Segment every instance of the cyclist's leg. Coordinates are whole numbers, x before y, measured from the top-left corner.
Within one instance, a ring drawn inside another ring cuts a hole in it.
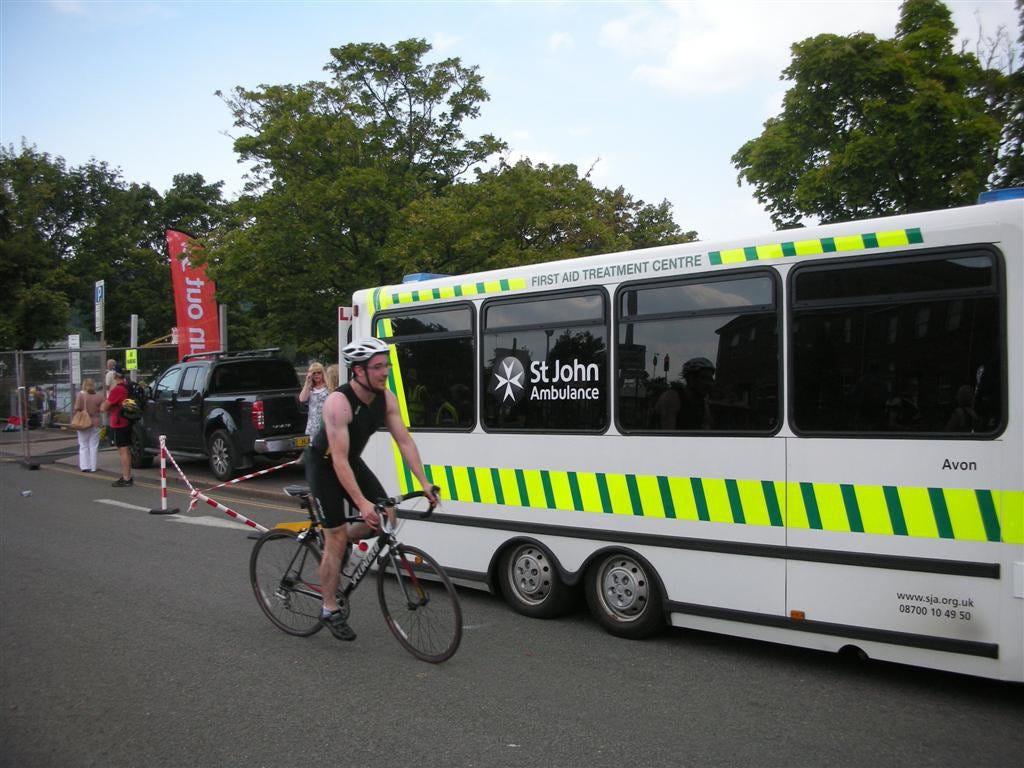
[[[361,458],[350,459],[350,465],[356,482],[365,498],[375,503],[387,497],[387,493],[379,480]],[[363,523],[352,525],[351,538],[355,540],[370,536],[375,532]]]
[[[331,483],[323,482],[324,486],[333,486],[341,498],[331,500],[331,509],[329,518],[326,509],[322,510],[324,517],[324,534],[325,542],[320,574],[323,591],[325,612],[331,612],[337,609],[336,591],[340,578],[340,569],[348,543],[372,536],[373,530],[364,523],[347,523],[357,512],[336,478],[331,466]],[[374,500],[385,497],[385,493],[379,481],[360,458],[349,460],[357,483],[366,497]]]
[[[345,523],[346,498],[330,461],[312,455],[307,451],[304,467],[314,512],[321,521],[324,543],[319,572],[324,612],[338,611],[337,592],[342,561],[348,542],[348,527]]]

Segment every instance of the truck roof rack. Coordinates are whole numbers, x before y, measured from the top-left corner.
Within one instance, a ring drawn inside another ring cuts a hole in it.
[[[194,359],[207,358],[215,360],[251,358],[258,357],[269,357],[281,351],[279,347],[267,348],[237,352],[215,351],[189,354],[182,357],[182,363]]]

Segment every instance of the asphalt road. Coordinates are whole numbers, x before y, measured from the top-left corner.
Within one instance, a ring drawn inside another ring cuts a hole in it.
[[[151,474],[143,473],[133,489],[111,489],[112,474],[85,475],[60,462],[31,472],[8,460],[0,468],[0,766],[398,766],[748,766],[1019,766],[1024,752],[1024,687],[881,663],[848,663],[832,655],[675,629],[646,643],[625,641],[604,634],[583,612],[548,623],[519,617],[490,594],[461,589],[466,629],[462,646],[452,661],[436,667],[414,660],[388,635],[371,590],[364,586],[355,596],[352,623],[360,638],[345,645],[324,631],[306,640],[287,636],[263,618],[248,583],[249,532],[208,507],[170,518],[147,514],[160,498]],[[258,496],[230,503],[264,525],[295,518],[288,507]]]

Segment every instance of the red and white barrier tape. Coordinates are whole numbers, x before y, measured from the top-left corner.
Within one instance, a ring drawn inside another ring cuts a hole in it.
[[[268,529],[209,497],[194,488],[169,451],[166,446],[166,436],[160,435],[161,461],[161,484],[162,510],[167,511],[166,460],[169,460],[190,491],[189,512],[201,501],[221,511],[240,522],[261,532],[266,532]],[[299,463],[300,459],[296,459],[274,467],[249,474],[207,489],[209,491],[238,483],[251,478],[271,473],[284,467]]]
[[[244,524],[261,532],[266,532],[268,529],[247,518],[226,506],[206,496],[202,492],[195,491],[193,494],[193,502],[200,500]]]
[[[294,465],[300,463],[302,459],[294,459],[294,460],[263,470],[252,473],[233,479],[212,487],[205,489],[202,493],[207,493],[213,490],[242,482],[243,481],[271,473],[288,466]]]

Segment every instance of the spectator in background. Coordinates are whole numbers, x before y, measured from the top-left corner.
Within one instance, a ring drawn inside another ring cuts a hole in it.
[[[96,392],[93,378],[86,378],[82,384],[82,390],[78,393],[74,406],[74,412],[85,411],[91,419],[93,426],[89,429],[77,431],[79,450],[79,464],[81,472],[95,472],[97,467],[101,407],[105,399],[103,394]]]
[[[338,364],[333,364],[326,369],[326,384],[328,392],[332,392],[339,387],[340,370]]]
[[[115,373],[114,373],[116,362],[114,359],[108,359],[106,365],[106,370],[104,382],[104,394],[109,395],[109,393],[113,388],[115,384]]]
[[[114,386],[114,369],[117,362],[113,359],[108,359],[106,363],[106,373],[105,373],[103,394],[107,397]],[[111,446],[114,444],[113,434],[109,424],[110,418],[109,413],[104,411],[101,415],[103,436]]]
[[[126,372],[121,366],[114,366],[114,385],[101,405],[101,410],[110,414],[110,427],[114,435],[114,443],[118,450],[121,467],[121,477],[111,485],[114,487],[125,487],[133,485],[130,451],[132,425],[122,414],[122,402],[130,396],[128,390],[124,383],[126,376]]]
[[[320,429],[322,424],[322,410],[324,402],[331,390],[327,387],[324,367],[318,361],[309,366],[303,387],[298,396],[299,402],[308,403],[308,418],[305,432],[312,439]]]

